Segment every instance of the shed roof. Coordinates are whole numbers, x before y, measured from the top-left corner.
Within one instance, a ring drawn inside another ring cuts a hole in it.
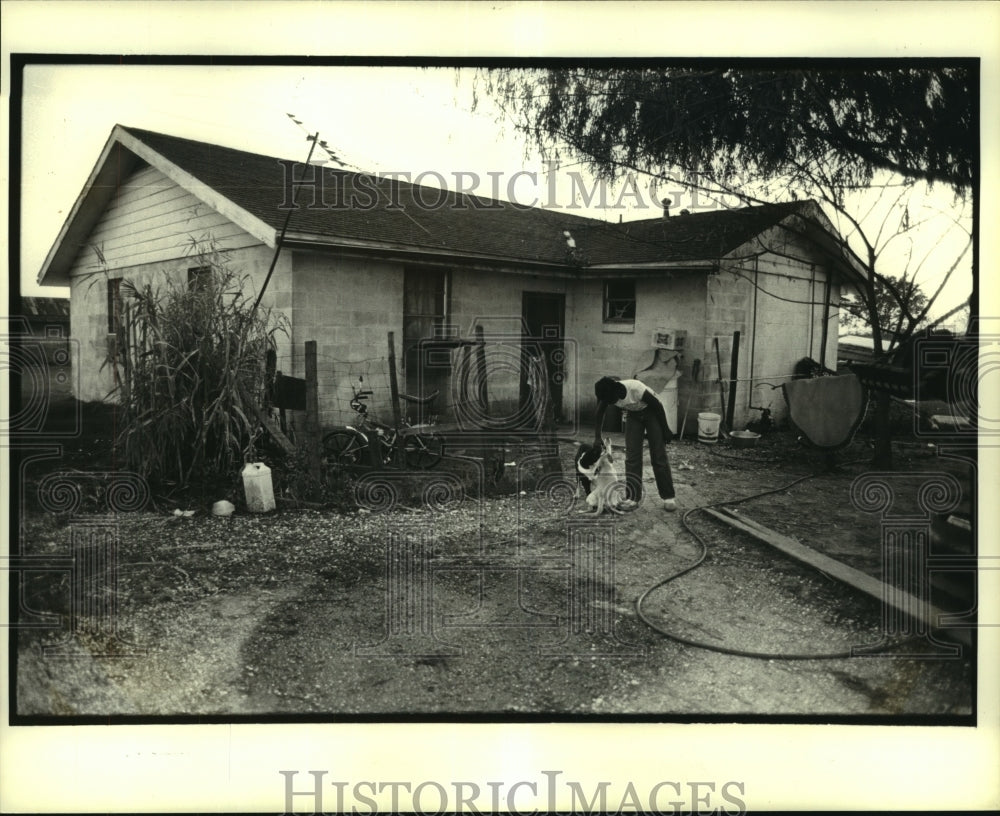
[[[21,296],[21,306],[23,315],[31,319],[37,319],[56,322],[68,321],[70,316],[70,299],[62,298],[31,296]]]
[[[292,214],[287,240],[296,244],[342,245],[568,268],[695,264],[718,259],[794,214],[818,207],[812,202],[804,201],[700,212],[614,224],[561,210],[532,207],[417,185],[400,180],[316,165],[321,194],[304,187],[298,191],[299,208]],[[288,212],[291,164],[287,160],[136,128],[116,126],[98,163],[39,275],[41,283],[63,283],[75,252],[122,178],[122,170],[146,161],[235,220],[270,246],[274,246]],[[576,253],[571,255],[564,232],[569,232],[576,244]]]

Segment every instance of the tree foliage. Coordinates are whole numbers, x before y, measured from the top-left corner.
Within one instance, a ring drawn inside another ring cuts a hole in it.
[[[867,301],[856,297],[845,299],[841,306],[847,316],[846,323],[855,328],[870,328],[875,322],[885,330],[895,335],[910,332],[910,320],[919,327],[919,318],[924,312],[928,303],[928,297],[912,279],[904,276],[887,275],[885,277],[892,288],[879,278],[874,281],[875,294],[874,303],[875,314],[873,318]]]
[[[752,177],[794,176],[801,167],[822,158],[833,183],[842,186],[866,186],[878,171],[889,171],[907,179],[947,184],[961,194],[972,186],[976,149],[974,73],[962,64],[933,67],[913,66],[847,69],[620,68],[567,70],[501,69],[482,73],[480,85],[542,150],[554,150],[564,142],[585,159],[596,174],[611,178],[624,166],[654,173],[669,167],[706,175],[719,184],[741,183]]]
[[[922,225],[910,222],[905,192],[921,185],[947,184],[962,199],[971,190],[978,153],[976,133],[977,74],[969,62],[880,64],[876,66],[731,68],[708,66],[483,70],[478,77],[477,92],[489,92],[503,112],[548,157],[568,150],[600,177],[611,179],[626,171],[639,171],[715,195],[735,195],[748,204],[780,198],[812,198],[836,212],[843,235],[850,235],[867,276],[857,290],[867,317],[889,314],[885,330],[911,332],[926,316],[926,307],[908,312],[910,294],[897,288],[898,279],[881,272],[880,256],[889,243]],[[893,228],[891,215],[869,235],[861,212],[853,212],[849,197],[871,187],[884,189],[890,172],[902,191],[894,206],[903,216]],[[881,321],[872,321],[876,350],[882,353]],[[930,308],[941,287],[923,305]],[[947,282],[958,261],[944,275]],[[840,257],[843,247],[831,250]]]
[[[477,84],[544,155],[557,157],[566,148],[600,178],[615,179],[625,171],[637,171],[712,193],[735,193],[747,203],[771,199],[773,185],[781,186],[783,198],[809,197],[831,208],[862,249],[857,256],[864,273],[855,282],[862,310],[871,323],[875,354],[884,353],[883,329],[909,337],[920,323],[963,256],[948,269],[939,288],[920,305],[914,292],[897,286],[900,280],[881,273],[879,259],[887,244],[915,227],[908,222],[908,208],[889,240],[882,240],[887,220],[869,237],[864,227],[864,214],[851,211],[850,195],[871,186],[886,188],[885,178],[891,174],[904,188],[897,204],[918,184],[946,184],[961,199],[971,190],[977,166],[977,75],[971,62],[906,63],[837,67],[631,67],[536,70],[502,69],[482,72]],[[878,394],[876,462],[887,466],[891,461],[887,392]],[[830,248],[840,261],[847,247],[847,238]]]

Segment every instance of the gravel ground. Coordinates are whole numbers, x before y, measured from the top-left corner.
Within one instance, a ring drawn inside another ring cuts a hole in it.
[[[64,636],[40,630],[19,632],[17,710],[20,715],[84,716],[287,715],[351,716],[647,716],[655,718],[740,717],[961,717],[972,712],[972,665],[968,656],[940,659],[932,643],[910,643],[892,656],[800,660],[882,644],[880,604],[698,513],[687,519],[708,547],[701,566],[659,585],[703,556],[702,547],[682,524],[683,510],[784,485],[818,467],[822,460],[806,451],[790,457],[787,440],[752,451],[714,450],[684,442],[670,447],[682,512],[669,515],[648,500],[634,513],[596,518],[584,515],[561,483],[482,500],[455,490],[380,512],[284,510],[265,516],[175,518],[167,512],[118,515],[117,634],[100,625],[75,635],[66,647],[75,657],[52,659],[41,652]],[[877,576],[878,520],[857,512],[848,501],[849,486],[862,466],[845,464],[864,447],[842,454],[843,469],[740,505],[747,515]],[[75,522],[39,513],[25,519],[25,549],[36,554],[66,553]],[[67,587],[36,575],[29,587],[32,608],[65,613]],[[927,452],[914,448],[908,467],[936,467]],[[753,658],[730,652],[769,653],[771,658]]]

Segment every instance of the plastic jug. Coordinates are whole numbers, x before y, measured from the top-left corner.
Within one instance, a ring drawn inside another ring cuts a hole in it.
[[[248,511],[259,513],[271,511],[276,508],[272,485],[270,469],[262,463],[248,463],[243,470],[242,475]]]

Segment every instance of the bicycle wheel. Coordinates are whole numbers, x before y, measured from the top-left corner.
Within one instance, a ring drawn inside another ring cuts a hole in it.
[[[338,430],[325,435],[322,440],[322,454],[324,462],[329,465],[349,466],[361,463],[362,459],[362,452],[365,446],[363,439],[355,432],[344,430]]]
[[[403,443],[404,458],[407,466],[412,468],[427,469],[434,467],[442,458],[444,454],[444,439],[434,434],[422,433],[408,435]]]

